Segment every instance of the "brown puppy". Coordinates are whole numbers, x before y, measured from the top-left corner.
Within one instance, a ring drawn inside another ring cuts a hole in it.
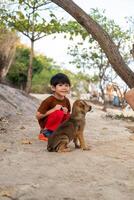
[[[69,119],[62,123],[57,129],[48,139],[48,141],[47,150],[51,152],[66,152],[71,150],[66,146],[73,140],[75,144],[76,149],[77,148],[80,148],[84,150],[88,150],[90,149],[86,147],[83,135],[83,132],[85,124],[85,116],[87,112],[91,110],[91,106],[87,104],[84,100],[76,100],[73,105],[72,112],[72,113]],[[78,141],[79,139],[80,146],[78,145]]]

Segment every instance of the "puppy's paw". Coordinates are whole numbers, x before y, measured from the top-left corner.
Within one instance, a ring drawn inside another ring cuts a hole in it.
[[[67,147],[68,148],[60,149],[56,152],[60,153],[65,152],[63,153],[67,152],[71,152],[72,150],[71,149]]]
[[[82,150],[87,151],[91,150],[91,147],[89,146],[82,148]]]
[[[79,146],[81,145],[75,144],[75,148],[78,149],[82,148]]]

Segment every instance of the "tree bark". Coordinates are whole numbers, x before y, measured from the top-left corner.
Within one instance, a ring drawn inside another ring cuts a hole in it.
[[[103,30],[101,26],[97,23],[87,14],[76,4],[71,0],[51,0],[51,1],[59,6],[69,13],[70,15],[76,19],[78,23],[82,25],[87,31],[88,33],[92,35],[92,36],[99,44],[105,53],[109,61],[113,68],[116,72],[121,78],[130,88],[134,87],[134,73],[128,66],[124,61],[118,49],[118,48],[111,39],[107,32]]]
[[[31,46],[30,57],[28,70],[27,79],[26,88],[26,92],[27,94],[30,93],[32,82],[32,67],[33,61],[34,47],[34,41],[31,40]]]

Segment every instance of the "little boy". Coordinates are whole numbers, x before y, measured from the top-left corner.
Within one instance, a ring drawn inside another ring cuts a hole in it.
[[[43,101],[39,107],[37,111],[36,116],[38,120],[41,130],[39,135],[39,139],[42,140],[47,141],[48,139],[47,137],[52,134],[54,130],[56,130],[59,125],[65,120],[69,118],[71,108],[69,100],[66,96],[70,91],[70,88],[71,84],[69,79],[66,75],[62,73],[58,73],[52,77],[50,81],[51,89],[53,93],[54,94],[50,96]]]

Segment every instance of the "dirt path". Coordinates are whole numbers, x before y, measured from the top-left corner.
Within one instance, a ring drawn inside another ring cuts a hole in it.
[[[3,128],[0,137],[0,200],[10,200],[8,199],[16,200],[134,200],[134,141],[129,139],[130,134],[126,126],[132,126],[133,122],[125,122],[125,121],[106,118],[105,113],[101,111],[98,107],[93,106],[93,111],[87,114],[86,120],[87,120],[85,131],[86,140],[88,145],[91,145],[91,151],[74,150],[73,142],[70,145],[73,151],[69,153],[50,153],[46,151],[46,142],[39,141],[37,137],[39,128],[33,112],[33,115],[27,116],[19,114],[11,118],[2,120]]]

